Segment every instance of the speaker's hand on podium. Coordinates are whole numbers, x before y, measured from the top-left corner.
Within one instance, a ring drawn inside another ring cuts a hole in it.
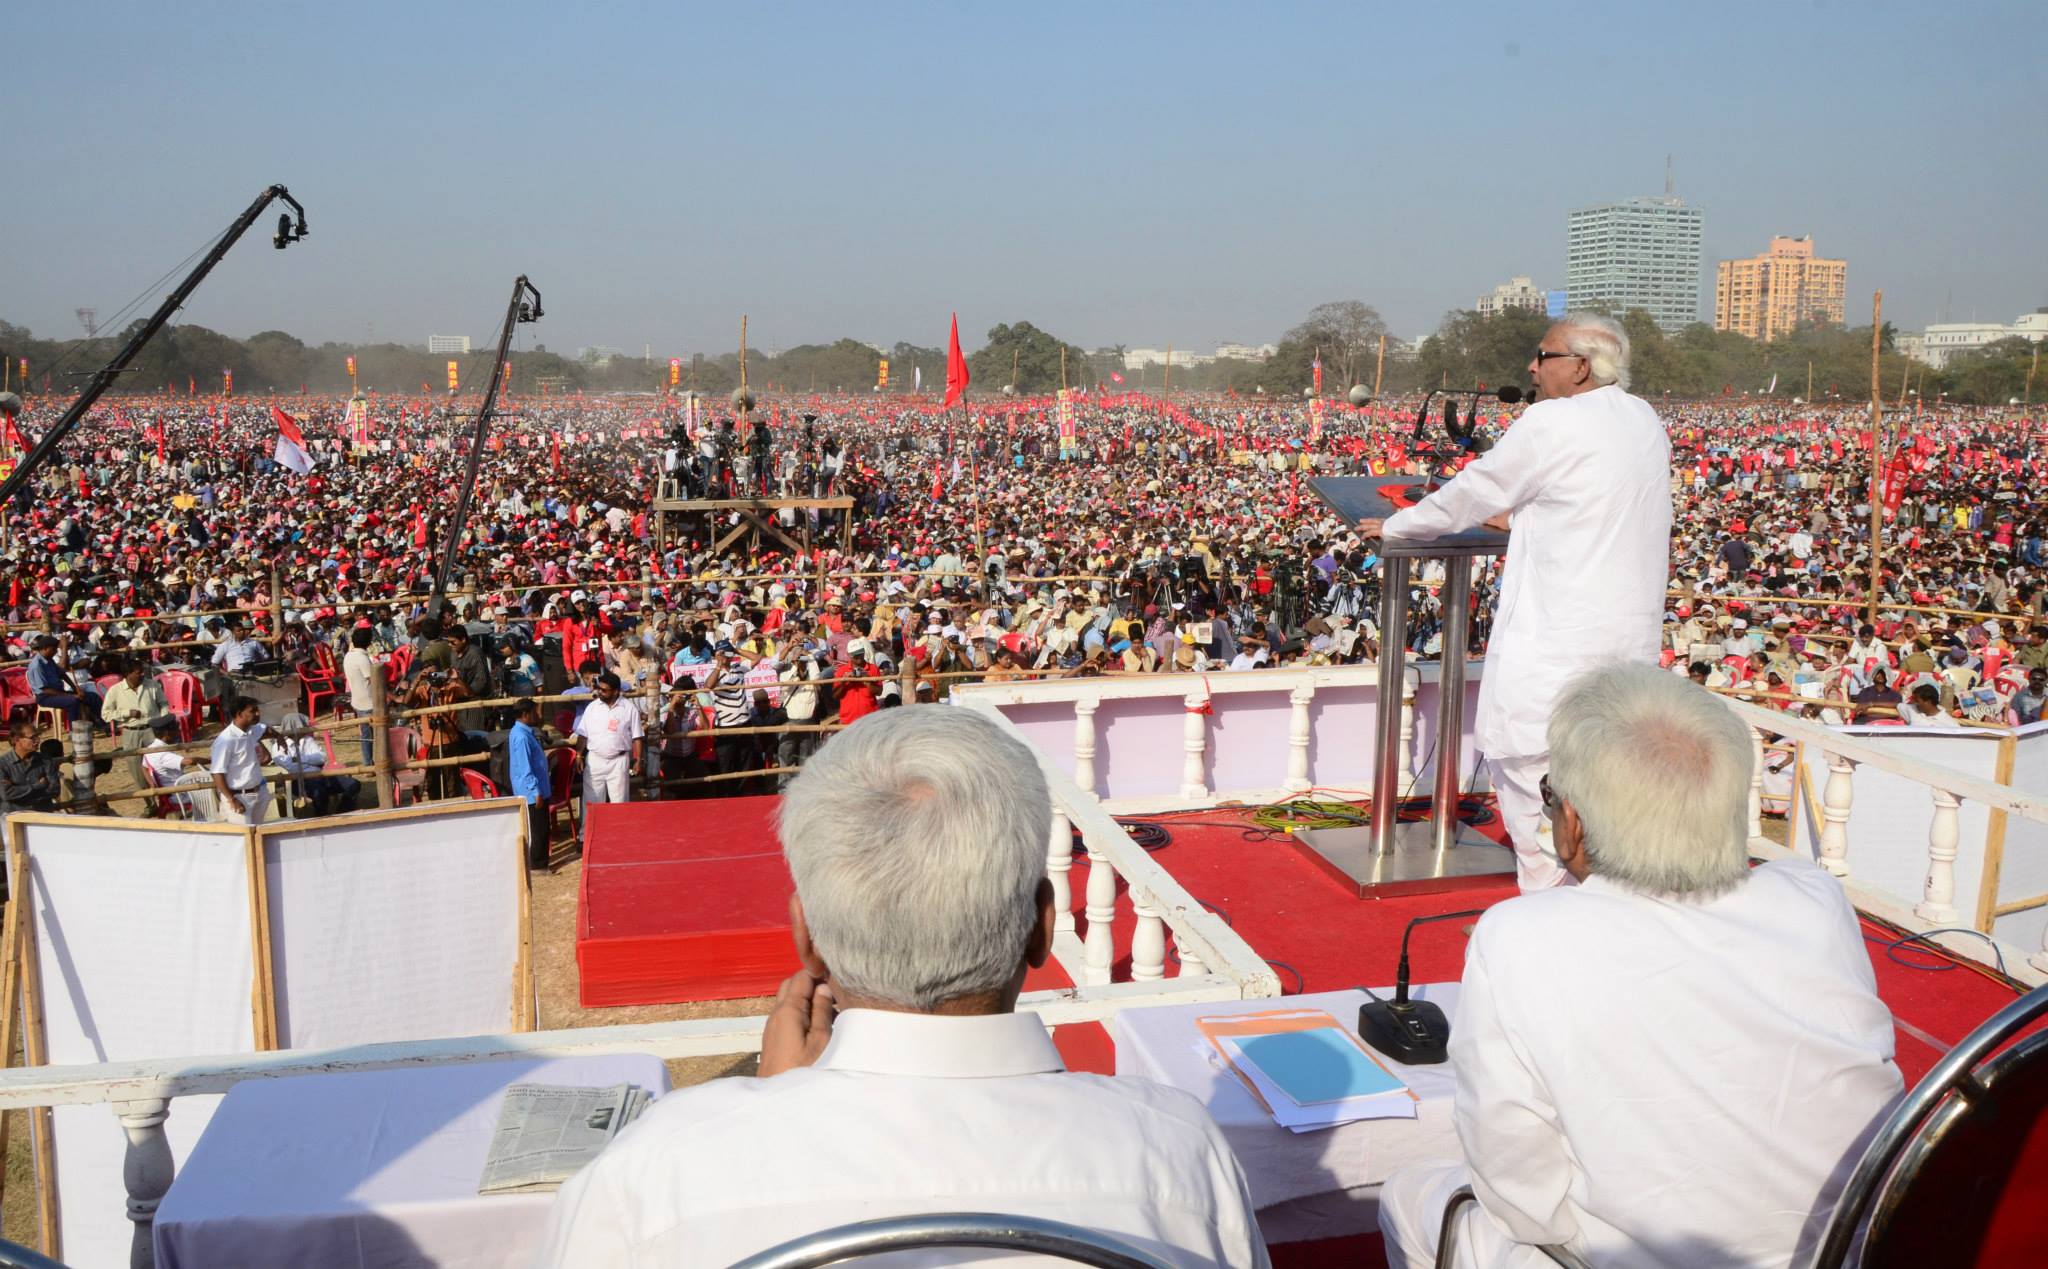
[[[1380,539],[1385,521],[1380,518],[1365,518],[1357,522],[1356,529],[1363,536],[1370,539]]]
[[[1484,521],[1484,527],[1503,532],[1510,531],[1511,512],[1502,512]]]

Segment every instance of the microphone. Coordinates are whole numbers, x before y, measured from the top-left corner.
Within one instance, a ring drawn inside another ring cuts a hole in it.
[[[1428,424],[1430,402],[1438,394],[1438,390],[1428,390],[1418,410],[1414,429],[1416,440],[1420,440]]]
[[[1485,914],[1483,908],[1416,917],[1404,929],[1397,970],[1395,996],[1390,1002],[1375,997],[1359,1008],[1358,1033],[1367,1044],[1396,1061],[1408,1065],[1431,1065],[1446,1062],[1450,1027],[1441,1007],[1431,1002],[1409,1000],[1410,967],[1408,949],[1409,937],[1417,925]]]

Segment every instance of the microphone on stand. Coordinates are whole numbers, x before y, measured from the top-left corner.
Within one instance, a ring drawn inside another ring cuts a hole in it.
[[[1410,968],[1408,950],[1408,939],[1417,925],[1485,914],[1483,908],[1423,916],[1411,920],[1404,930],[1397,970],[1394,1000],[1382,1001],[1376,996],[1358,1010],[1358,1034],[1367,1044],[1396,1061],[1410,1065],[1440,1064],[1446,1060],[1450,1026],[1442,1008],[1433,1002],[1409,1000]]]

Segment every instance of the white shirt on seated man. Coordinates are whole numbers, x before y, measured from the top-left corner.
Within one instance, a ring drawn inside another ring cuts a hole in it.
[[[1677,1269],[1804,1264],[1864,1143],[1901,1091],[1890,1012],[1879,998],[1857,917],[1835,878],[1799,859],[1747,866],[1747,796],[1753,756],[1748,731],[1726,707],[1690,682],[1647,666],[1618,664],[1588,672],[1567,688],[1548,727],[1550,764],[1543,800],[1560,864],[1583,884],[1523,895],[1491,908],[1472,935],[1449,1051],[1457,1081],[1454,1117],[1465,1163],[1398,1170],[1382,1187],[1380,1220],[1393,1269],[1432,1264],[1447,1198],[1469,1182],[1480,1202],[1464,1207],[1457,1236],[1458,1266],[1549,1266],[1532,1245],[1564,1244],[1594,1265]]]
[[[764,1031],[759,1078],[721,1078],[667,1095],[559,1192],[538,1264],[586,1267],[724,1265],[807,1233],[885,1216],[973,1211],[1052,1218],[1119,1237],[1178,1265],[1267,1265],[1241,1167],[1202,1105],[1188,1094],[1141,1080],[1068,1073],[1038,1017],[1014,1012],[1026,971],[1048,959],[1055,916],[1043,866],[1051,799],[1030,749],[972,710],[881,710],[839,734],[809,759],[784,795],[779,831],[796,888],[790,911],[801,970],[784,984]],[[988,1254],[952,1251],[929,1263],[954,1264]]]

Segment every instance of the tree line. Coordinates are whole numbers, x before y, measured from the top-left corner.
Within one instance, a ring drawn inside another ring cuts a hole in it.
[[[1324,396],[1338,399],[1355,383],[1394,397],[1427,387],[1520,384],[1549,319],[1524,310],[1486,317],[1455,309],[1416,347],[1393,338],[1375,309],[1355,299],[1319,305],[1285,333],[1270,356],[1174,366],[1171,390],[1298,398],[1312,385],[1314,362],[1322,361]],[[427,353],[420,345],[323,343],[315,347],[277,329],[239,340],[194,324],[163,330],[124,375],[115,392],[218,394],[231,371],[237,396],[346,391],[349,358],[355,358],[359,387],[383,393],[445,392],[450,360],[465,393],[484,386],[494,348],[458,355]],[[1767,344],[1697,322],[1669,335],[1639,309],[1619,316],[1632,344],[1632,390],[1642,395],[1694,399],[1757,397],[1868,400],[1872,329],[1815,324]],[[1011,388],[1024,395],[1043,395],[1061,387],[1126,387],[1157,391],[1168,386],[1162,366],[1123,370],[1123,346],[1087,351],[1025,320],[995,325],[968,359],[976,399]],[[886,350],[845,338],[746,356],[745,379],[759,391],[798,393],[874,392],[886,359],[889,394],[907,393],[920,378],[927,393],[943,391],[946,350],[900,342]],[[674,368],[666,357],[562,356],[540,344],[511,358],[513,391],[652,391],[670,386],[722,397],[741,380],[741,354],[693,355]],[[1939,371],[1903,355],[1889,323],[1880,331],[1880,380],[1886,401],[1926,398],[1990,406],[2048,391],[2048,383],[2035,383],[2038,346],[2016,337],[1955,356]],[[0,321],[0,352],[12,378],[26,357],[30,391],[70,394],[111,357],[136,327],[84,339],[43,339],[23,327]]]

